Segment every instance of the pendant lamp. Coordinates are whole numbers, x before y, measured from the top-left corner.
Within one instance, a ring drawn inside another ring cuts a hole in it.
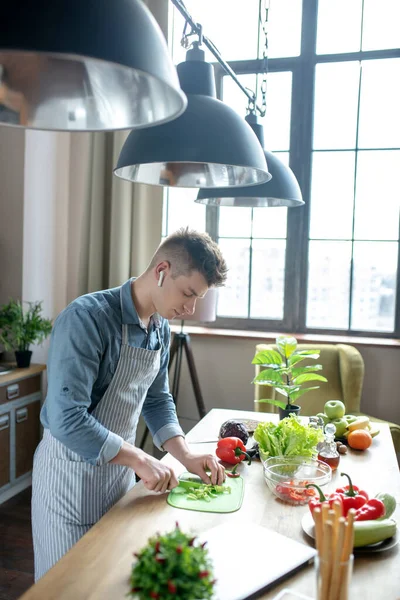
[[[235,190],[229,188],[215,189],[211,190],[205,189],[200,189],[196,201],[198,203],[213,206],[252,207],[276,207],[280,206],[293,207],[304,205],[300,188],[296,178],[292,170],[281,161],[277,156],[268,151],[264,150],[265,155],[272,178],[269,182],[257,186],[245,187]],[[257,117],[254,113],[250,113],[245,119],[252,128],[257,136],[262,147],[264,147],[264,135],[262,125],[258,123]]]
[[[268,181],[270,177],[263,151],[251,127],[230,107],[216,99],[214,73],[212,65],[205,62],[203,51],[196,42],[193,48],[187,52],[186,61],[178,65],[177,70],[182,89],[188,96],[188,105],[186,111],[173,122],[149,129],[131,132],[123,147],[114,173],[121,178],[134,182],[157,185],[183,187],[223,187],[251,185]]]
[[[179,85],[178,77],[161,30],[147,7],[139,0],[21,0],[16,3],[9,0],[2,4],[0,15],[0,124],[39,129],[77,131],[101,131],[145,127],[166,122],[177,117],[186,109],[186,99]]]

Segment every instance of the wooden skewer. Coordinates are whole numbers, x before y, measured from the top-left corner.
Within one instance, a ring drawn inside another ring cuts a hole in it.
[[[345,528],[345,537],[341,557],[341,561],[346,564],[341,566],[340,575],[339,591],[340,595],[338,600],[348,600],[348,595],[349,589],[348,583],[349,569],[351,569],[350,556],[352,553],[354,542],[354,521],[355,509],[350,509],[347,516],[347,522]]]
[[[342,510],[341,503],[337,500],[333,502],[333,509],[335,513],[335,515],[339,523],[339,520],[342,516]]]
[[[340,592],[341,574],[341,557],[343,546],[345,534],[345,526],[346,526],[344,517],[340,517],[337,524],[337,536],[333,550],[332,571],[331,583],[330,587],[329,596],[329,600],[338,600],[338,596]]]
[[[333,551],[336,546],[337,532],[338,525],[335,512],[333,509],[330,509],[328,513],[328,520],[332,522],[333,528],[332,537],[333,535],[332,544]]]
[[[331,576],[332,554],[333,527],[333,523],[328,520],[323,525],[323,541],[322,556],[320,556],[320,565],[321,587],[321,591],[320,600],[327,600],[329,591]]]
[[[346,532],[341,559],[342,562],[347,562],[351,553],[352,553],[354,542],[354,523],[355,509],[350,509],[347,515],[347,523]]]
[[[329,505],[324,503],[321,505],[322,515],[322,520],[323,530],[328,519],[329,511]]]
[[[316,548],[320,557],[321,557],[322,553],[322,539],[323,535],[322,534],[323,530],[322,519],[322,513],[320,508],[316,508],[313,512],[313,516],[314,520],[315,528]]]

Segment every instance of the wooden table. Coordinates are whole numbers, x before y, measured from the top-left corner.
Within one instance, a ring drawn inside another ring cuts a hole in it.
[[[140,483],[116,504],[49,572],[22,596],[23,600],[111,600],[124,600],[129,587],[128,580],[133,559],[132,554],[146,544],[149,537],[158,531],[170,531],[178,520],[181,528],[199,534],[216,525],[225,522],[235,524],[239,520],[252,521],[304,543],[311,542],[301,529],[301,519],[308,507],[295,507],[282,503],[271,494],[264,481],[260,462],[253,462],[252,466],[241,471],[245,480],[245,494],[242,507],[238,512],[227,514],[203,513],[172,508],[166,503],[166,496],[150,492]],[[351,474],[356,484],[374,494],[382,490],[395,495],[397,502],[396,520],[400,523],[400,482],[398,466],[388,426],[380,423],[381,432],[369,450],[364,452],[350,451],[341,458],[340,469]],[[357,600],[398,600],[400,596],[400,550],[398,545],[389,551],[356,557],[350,597]],[[240,417],[261,420],[276,420],[277,416],[251,412],[213,409],[186,435],[196,452],[214,452],[214,443],[197,443],[216,439],[220,424],[228,418]],[[315,598],[315,580],[313,566],[304,569],[261,596],[265,599],[272,599],[285,587]],[[169,455],[162,460],[175,467],[177,475],[185,469]],[[337,472],[333,477],[329,490],[345,482]],[[243,540],[244,553],[251,554],[251,540]],[[240,560],[238,564],[244,566],[246,560]]]

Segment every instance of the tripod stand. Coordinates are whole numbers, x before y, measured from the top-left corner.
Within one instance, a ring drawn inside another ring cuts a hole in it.
[[[175,367],[172,384],[171,392],[176,406],[178,401],[179,390],[183,351],[185,351],[192,385],[200,418],[203,418],[206,414],[206,409],[201,391],[193,354],[190,342],[190,335],[183,332],[183,320],[181,326],[181,332],[175,333],[170,350],[170,356],[168,370],[170,371],[175,357]],[[139,448],[143,449],[146,442],[149,431],[146,425]]]

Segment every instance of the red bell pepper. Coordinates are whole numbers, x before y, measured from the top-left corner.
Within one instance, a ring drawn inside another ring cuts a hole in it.
[[[217,445],[216,454],[222,461],[231,464],[236,464],[242,461],[246,458],[248,459],[248,464],[251,465],[251,457],[247,454],[246,449],[241,439],[234,437],[227,437],[219,440]]]
[[[384,516],[386,511],[384,503],[380,500],[376,498],[372,498],[365,503],[362,507],[357,510],[354,517],[355,521],[374,520]]]
[[[368,500],[369,496],[366,492],[353,485],[352,481],[349,475],[345,473],[341,473],[341,476],[346,476],[350,484],[336,489],[336,493],[342,494],[343,500],[343,516],[347,516],[349,510],[353,508],[357,510],[364,506]]]
[[[315,508],[320,508],[322,504],[328,504],[331,509],[333,504],[336,501],[338,501],[342,507],[343,505],[343,495],[335,492],[326,497],[323,492],[318,485],[314,484],[309,484],[305,486],[308,488],[313,487],[317,489],[319,493],[319,498],[314,498],[310,499],[308,505],[312,515]]]

